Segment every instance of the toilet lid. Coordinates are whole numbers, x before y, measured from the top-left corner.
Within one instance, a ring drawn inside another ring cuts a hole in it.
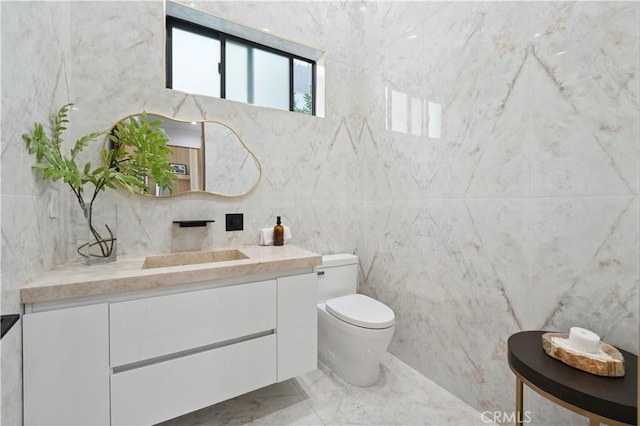
[[[326,311],[346,322],[359,327],[378,329],[387,328],[394,324],[394,312],[386,305],[374,299],[362,294],[354,294],[326,300]]]

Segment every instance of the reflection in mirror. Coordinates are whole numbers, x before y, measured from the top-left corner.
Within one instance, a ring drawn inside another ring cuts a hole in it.
[[[218,123],[204,122],[204,133],[206,150],[206,157],[205,168],[207,172],[205,178],[205,187],[208,191],[216,193],[237,194],[247,192],[247,188],[252,188],[260,177],[260,169],[255,158],[242,143],[228,143],[235,139],[240,142],[233,130]]]
[[[218,195],[234,197],[245,195],[257,185],[261,175],[261,167],[256,157],[246,146],[234,130],[222,123],[213,121],[184,122],[156,114],[147,114],[150,121],[158,119],[163,121],[161,126],[169,138],[167,145],[174,152],[169,157],[177,178],[174,182],[172,189],[161,189],[150,179],[145,177],[149,190],[138,194],[158,197],[172,196],[190,192],[206,192]]]
[[[156,115],[148,114],[150,120],[154,120],[158,119],[163,121],[162,127],[169,139],[167,145],[173,152],[170,156],[169,160],[174,169],[174,173],[177,177],[171,189],[162,189],[149,182],[150,194],[158,196],[167,196],[190,191],[191,190],[204,190],[204,154],[202,138],[202,123],[193,122],[189,123],[171,120]]]

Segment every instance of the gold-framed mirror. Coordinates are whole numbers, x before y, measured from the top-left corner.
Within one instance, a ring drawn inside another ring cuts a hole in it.
[[[256,156],[232,128],[221,122],[210,120],[188,121],[180,120],[157,113],[147,113],[148,121],[161,120],[161,127],[169,139],[167,145],[173,152],[170,156],[170,162],[173,167],[176,178],[171,189],[162,189],[149,178],[144,176],[149,191],[133,191],[137,194],[148,197],[167,197],[196,192],[202,192],[225,197],[239,197],[247,194],[256,187],[262,174],[262,168]],[[112,130],[121,122],[142,115],[138,112],[121,119],[112,126]],[[108,135],[103,146],[105,150],[111,149]]]

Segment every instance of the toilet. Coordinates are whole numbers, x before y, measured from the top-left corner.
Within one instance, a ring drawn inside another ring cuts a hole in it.
[[[362,387],[374,385],[379,380],[379,362],[386,351],[394,333],[394,313],[388,306],[366,295],[357,294],[358,260],[357,256],[349,254],[324,255],[322,264],[316,268],[318,275],[318,357],[322,361],[345,381],[353,385]]]

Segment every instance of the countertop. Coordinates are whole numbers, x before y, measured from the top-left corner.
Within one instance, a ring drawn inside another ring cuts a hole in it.
[[[280,247],[270,246],[249,246],[237,248],[249,258],[236,260],[148,269],[142,269],[145,257],[141,256],[131,257],[119,256],[117,261],[112,263],[88,266],[73,262],[57,267],[23,286],[20,293],[22,303],[30,303],[45,302],[78,297],[95,296],[132,291],[162,288],[184,284],[220,279],[277,272],[317,266],[323,261],[321,255],[288,244]]]

